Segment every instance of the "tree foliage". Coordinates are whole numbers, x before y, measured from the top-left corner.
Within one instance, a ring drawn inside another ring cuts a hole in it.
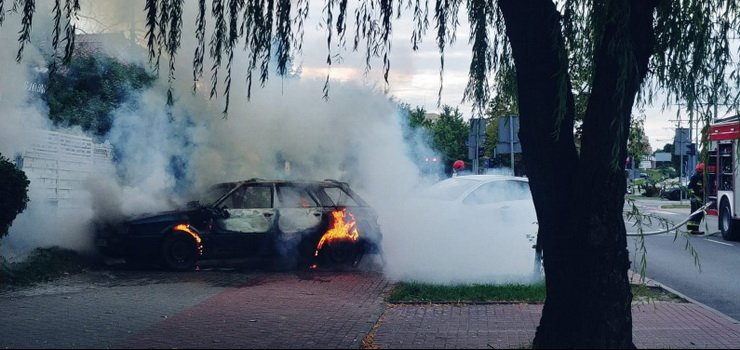
[[[644,130],[645,115],[634,117],[631,121],[628,143],[628,154],[635,160],[641,160],[650,153],[650,145],[646,134]]]
[[[44,98],[50,108],[49,115],[54,125],[69,126],[79,125],[84,131],[89,131],[98,136],[103,136],[109,131],[112,124],[110,113],[116,109],[129,98],[132,92],[142,89],[151,85],[156,78],[144,68],[134,64],[124,64],[110,57],[87,55],[80,57],[76,57],[65,67],[50,76]]]
[[[469,123],[463,119],[462,114],[458,108],[454,108],[448,105],[443,105],[441,113],[435,118],[428,118],[427,113],[423,107],[418,106],[412,109],[408,104],[401,104],[402,113],[407,116],[410,131],[422,136],[429,147],[439,153],[441,158],[439,161],[442,165],[445,172],[450,172],[454,161],[459,159],[469,162],[466,141],[468,139]],[[407,141],[411,136],[408,132],[406,135]]]
[[[30,182],[23,171],[15,167],[16,166],[0,154],[0,238],[7,236],[9,228],[16,216],[25,210],[29,199],[27,193]]]
[[[438,119],[431,124],[431,131],[434,147],[439,150],[442,156],[442,163],[446,171],[452,168],[452,163],[459,159],[464,160],[468,159],[467,146],[464,144],[468,137],[468,133],[469,127],[467,122],[463,119],[462,114],[458,108],[453,108],[447,105],[444,105]]]
[[[347,50],[363,51],[366,70],[371,70],[373,59],[381,59],[385,81],[392,72],[389,56],[394,20],[406,15],[414,20],[410,46],[416,51],[432,25],[440,57],[440,88],[441,92],[446,49],[456,42],[461,8],[467,8],[472,55],[468,84],[462,100],[473,102],[480,112],[491,101],[499,101],[502,94],[516,96],[516,76],[501,11],[495,1],[449,0],[426,1],[378,0],[362,1],[353,9],[347,1],[325,0],[322,11],[327,40],[326,64],[331,66],[341,61],[340,55]],[[654,102],[657,92],[666,92],[665,106],[681,102],[703,116],[713,116],[715,103],[737,106],[739,100],[740,74],[732,69],[734,62],[731,42],[740,32],[738,4],[733,0],[681,1],[654,0],[655,53],[650,60],[651,75],[641,91],[638,103]],[[302,53],[304,31],[310,5],[309,0],[213,0],[209,9],[207,0],[198,0],[195,35],[198,42],[193,57],[193,80],[203,79],[204,59],[207,53],[212,60],[211,73],[211,97],[218,95],[219,81],[224,81],[223,94],[229,97],[233,54],[240,40],[248,53],[247,66],[248,97],[256,73],[261,84],[269,78],[271,57],[277,57],[277,75],[285,75],[291,58]],[[607,12],[608,1],[567,0],[557,2],[565,43],[571,81],[578,82],[572,86],[578,105],[585,105],[591,85],[594,48],[603,34],[601,24],[617,17]],[[185,3],[181,0],[146,0],[146,39],[151,62],[157,69],[163,52],[168,56],[169,78],[172,80],[182,34],[182,14]],[[80,11],[80,0],[56,0],[52,13],[55,25],[52,35],[54,61],[70,62],[74,46],[75,19]],[[0,1],[0,26],[4,21],[6,11],[20,14],[22,18],[17,58],[20,62],[26,43],[30,42],[31,25],[36,8],[34,0]],[[208,24],[213,24],[211,39],[205,37]],[[497,74],[490,88],[488,76]],[[349,18],[354,20],[354,32],[348,25]],[[350,44],[346,43],[348,34],[354,34]],[[226,78],[220,76],[225,64]]]

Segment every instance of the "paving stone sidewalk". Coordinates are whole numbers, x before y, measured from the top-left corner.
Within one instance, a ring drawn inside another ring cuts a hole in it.
[[[447,305],[395,305],[388,308],[383,315],[373,337],[374,345],[382,349],[420,349],[443,348],[468,349],[475,348],[518,349],[530,347],[541,315],[542,305],[528,304],[451,304]],[[740,348],[740,325],[693,303],[654,302],[647,304],[636,304],[633,308],[633,341],[638,348],[654,349],[675,348]]]
[[[0,348],[317,348],[328,349],[373,348],[526,348],[530,346],[542,311],[542,304],[431,304],[393,305],[385,302],[385,297],[394,284],[376,273],[297,273],[244,275],[238,274],[196,273],[186,275],[166,275],[143,278],[138,275],[129,280],[112,279],[115,283],[94,284],[87,282],[10,294],[0,294],[0,330]],[[637,348],[740,348],[740,326],[738,322],[697,303],[653,301],[633,304],[633,333]]]

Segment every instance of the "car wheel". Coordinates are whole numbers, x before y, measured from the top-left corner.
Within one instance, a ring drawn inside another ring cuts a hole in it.
[[[359,245],[353,242],[340,242],[327,245],[321,252],[327,263],[335,265],[354,265],[359,259]]]
[[[732,215],[729,203],[727,199],[723,199],[720,208],[719,221],[718,225],[722,236],[724,240],[733,241],[738,239],[737,235],[733,231],[732,219]]]
[[[173,233],[165,238],[162,247],[162,256],[165,267],[171,270],[178,271],[192,271],[195,267],[199,256],[197,246],[195,240],[189,235],[182,233]]]

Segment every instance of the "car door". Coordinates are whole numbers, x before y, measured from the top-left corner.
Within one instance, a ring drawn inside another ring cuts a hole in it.
[[[470,193],[463,199],[463,203],[467,209],[475,213],[476,217],[481,217],[484,215],[495,221],[500,220],[510,222],[516,220],[517,226],[529,231],[536,232],[537,230],[536,213],[532,199],[528,183],[526,181],[512,180],[502,180],[483,183]]]
[[[277,201],[276,206],[279,211],[277,226],[282,239],[286,241],[290,241],[295,240],[297,235],[318,229],[321,223],[323,212],[322,206],[319,204],[318,199],[314,197],[307,187],[293,184],[279,184],[276,186],[277,194]]]
[[[489,231],[493,233],[490,237],[482,235],[486,240],[478,243],[493,246],[500,252],[506,252],[507,261],[502,262],[511,267],[528,267],[535,259],[536,252],[534,247],[536,243],[538,228],[536,213],[528,182],[517,180],[500,180],[487,182],[482,184],[469,194],[463,201],[465,208],[471,211],[471,217],[478,218],[486,218],[495,229]]]
[[[274,189],[272,184],[258,183],[244,183],[229,194],[218,206],[227,214],[215,220],[216,228],[213,237],[216,248],[221,256],[250,256],[266,254],[270,253],[273,249],[272,245],[275,231],[276,210],[274,206]]]

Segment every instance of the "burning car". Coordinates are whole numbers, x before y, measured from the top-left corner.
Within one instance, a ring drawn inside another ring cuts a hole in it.
[[[167,212],[133,217],[98,231],[96,245],[104,255],[126,259],[127,263],[138,265],[158,263],[170,270],[182,271],[194,269],[199,260],[249,257],[273,259],[286,267],[315,267],[322,264],[356,266],[365,254],[379,253],[382,236],[375,212],[347,183],[333,180],[315,181],[294,181],[251,179],[244,181],[221,183],[213,186],[199,200],[188,203],[187,207]]]

